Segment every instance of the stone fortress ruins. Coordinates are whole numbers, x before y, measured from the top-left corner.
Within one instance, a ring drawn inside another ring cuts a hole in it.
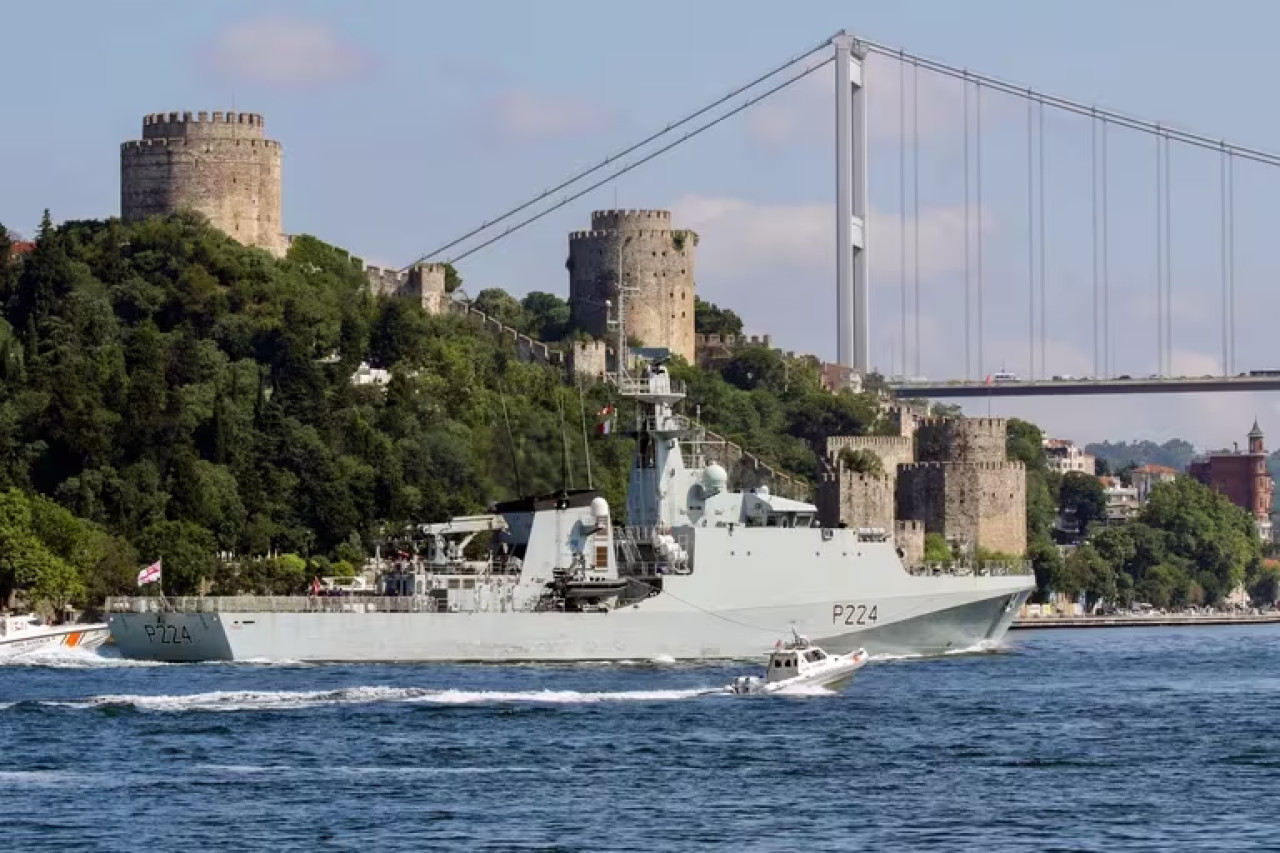
[[[822,524],[891,529],[908,556],[920,558],[925,533],[937,533],[964,552],[979,549],[1018,557],[1026,552],[1026,480],[1024,464],[1006,458],[1007,420],[1002,418],[927,418],[907,407],[895,407],[888,412],[897,434],[889,436],[835,436],[827,438],[826,461],[829,470],[820,477],[816,499]],[[867,450],[881,460],[882,474],[861,473],[847,469],[839,458],[845,448]]]
[[[121,144],[121,218],[128,223],[185,209],[203,214],[211,224],[243,244],[283,255],[289,242],[282,225],[282,150],[279,142],[266,138],[263,116],[259,113],[190,111],[149,114],[143,118],[142,137]],[[699,238],[692,231],[672,230],[669,210],[608,210],[592,212],[591,230],[571,232],[569,242],[570,303],[575,325],[597,338],[613,341],[608,328],[619,301],[618,286],[621,282],[625,304],[625,333],[646,347],[663,348],[694,362],[694,249]],[[444,265],[419,264],[405,271],[368,268],[367,273],[373,293],[417,299],[429,313],[440,313],[452,307],[444,286]],[[589,374],[604,372],[605,346],[576,345],[570,357]]]
[[[669,210],[601,210],[592,212],[590,230],[569,233],[569,301],[574,324],[597,339],[576,342],[562,350],[502,324],[447,292],[445,264],[419,263],[403,270],[365,267],[369,288],[374,294],[415,300],[429,313],[458,312],[475,317],[498,334],[511,338],[521,359],[564,367],[571,372],[603,377],[615,339],[620,287],[626,337],[646,347],[667,350],[693,363],[729,357],[737,346],[771,345],[770,339],[695,336],[695,253],[699,235],[672,227]],[[824,473],[815,496],[823,523],[893,530],[908,558],[920,559],[925,532],[941,533],[954,543],[1009,554],[1025,553],[1025,480],[1022,465],[1005,458],[1005,421],[1001,419],[927,419],[902,408],[890,411],[898,435],[828,438]],[[241,243],[282,256],[290,243],[281,220],[281,145],[265,137],[263,117],[255,112],[161,112],[144,117],[141,138],[121,144],[121,217],[128,222],[187,209],[202,213],[210,223]],[[761,461],[730,441],[708,434],[722,445],[722,460],[742,482],[772,482],[794,497],[805,497],[805,485]],[[843,448],[869,449],[882,460],[884,474],[863,474],[844,469],[838,456]]]
[[[263,116],[255,113],[213,112],[153,113],[143,119],[142,137],[121,144],[121,218],[128,223],[189,208],[202,214],[216,227],[245,245],[263,248],[277,256],[284,254],[286,243],[281,224],[281,145],[265,137]]]
[[[669,210],[606,210],[592,212],[590,231],[573,231],[569,237],[569,256],[566,264],[570,277],[570,303],[574,325],[598,338],[609,338],[609,320],[615,316],[621,290],[625,305],[624,321],[626,337],[636,339],[645,346],[665,348],[692,363],[695,357],[694,334],[694,251],[699,238],[693,231],[672,230]]]

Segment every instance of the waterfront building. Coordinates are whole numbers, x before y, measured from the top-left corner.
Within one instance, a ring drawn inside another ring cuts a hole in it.
[[[1252,513],[1260,537],[1267,541],[1272,539],[1271,513],[1275,483],[1266,468],[1267,454],[1264,445],[1264,435],[1256,420],[1247,436],[1247,450],[1241,451],[1237,445],[1230,451],[1217,451],[1191,461],[1188,472],[1191,476],[1226,496],[1234,504]]]

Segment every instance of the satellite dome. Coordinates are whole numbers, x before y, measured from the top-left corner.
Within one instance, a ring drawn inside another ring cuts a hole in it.
[[[590,510],[593,517],[598,518],[607,518],[610,514],[610,509],[607,501],[602,497],[597,496],[590,502]]]
[[[726,470],[719,464],[713,462],[705,468],[703,476],[703,485],[704,489],[709,496],[726,490],[728,482],[728,476]]]

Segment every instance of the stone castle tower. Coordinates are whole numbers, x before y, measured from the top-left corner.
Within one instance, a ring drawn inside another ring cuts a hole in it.
[[[918,421],[915,430],[915,463],[899,466],[896,494],[899,517],[922,520],[926,532],[940,534],[967,547],[978,547],[1008,555],[1024,555],[1027,545],[1025,514],[1026,500],[1025,465],[1006,459],[1007,420],[1002,418],[931,418]]]
[[[377,296],[387,296],[412,299],[420,304],[426,313],[436,315],[445,313],[448,309],[450,301],[446,288],[446,266],[439,263],[417,263],[406,271],[366,266],[365,273],[370,292]]]
[[[914,554],[918,537],[921,553],[924,532],[941,534],[953,543],[1019,556],[1026,551],[1026,498],[1025,469],[1022,463],[1007,461],[1005,418],[922,418],[903,408],[889,412],[899,436],[834,436],[827,438],[826,457],[828,471],[819,478],[816,500],[823,525],[843,524],[893,529],[900,547]],[[844,468],[839,455],[845,448],[870,451],[882,461],[883,474],[857,473]]]
[[[671,230],[669,210],[610,210],[593,212],[591,230],[570,233],[569,244],[570,301],[574,326],[600,338],[612,339],[608,326],[611,309],[604,304],[609,301],[616,311],[619,279],[625,291],[624,325],[627,337],[636,339],[648,347],[664,347],[693,363],[695,356],[694,327],[694,250],[699,239],[693,231]]]
[[[281,224],[281,148],[278,142],[265,138],[263,117],[257,113],[201,112],[150,114],[143,119],[142,138],[125,142],[121,146],[121,217],[127,223],[188,208],[205,215],[213,225],[240,242],[282,255],[286,246]]]

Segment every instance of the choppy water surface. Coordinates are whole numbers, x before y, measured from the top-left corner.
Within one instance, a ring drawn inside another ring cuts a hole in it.
[[[0,666],[0,799],[4,813],[0,850],[810,850],[1136,850],[1277,849],[1276,791],[1280,786],[1280,627],[1014,632],[1002,653],[871,664],[840,694],[742,698],[704,693],[757,665],[714,666],[142,665],[75,655]]]

